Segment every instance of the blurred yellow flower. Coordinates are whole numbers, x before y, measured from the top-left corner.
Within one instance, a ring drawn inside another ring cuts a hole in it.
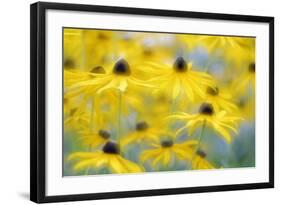
[[[108,111],[112,113],[114,117],[115,116],[119,110],[119,106],[121,106],[120,110],[122,114],[129,115],[132,110],[138,111],[142,109],[143,111],[143,103],[137,89],[128,89],[122,93],[122,102],[120,105],[118,102],[120,97],[120,93],[118,92],[112,92],[112,90],[109,90],[105,91],[99,95],[98,96],[100,103],[104,106],[108,107],[109,109]],[[117,103],[112,103],[115,102]]]
[[[215,111],[212,105],[208,103],[204,103],[200,106],[199,113],[197,114],[193,114],[193,115],[185,113],[184,112],[172,115],[167,118],[174,119],[176,119],[185,121],[186,123],[183,127],[178,130],[177,133],[181,132],[183,129],[188,128],[189,135],[190,134],[191,134],[198,128],[204,126],[204,124],[214,129],[219,135],[221,137],[228,143],[232,142],[232,137],[230,133],[230,131],[235,132],[233,133],[238,134],[237,128],[238,124],[238,122],[243,118],[229,115],[224,111],[221,111],[217,113]]]
[[[184,43],[184,45],[188,48],[186,49],[190,50],[194,49],[197,45],[198,47],[198,41],[200,40],[200,36],[199,35],[195,35],[189,34],[190,35],[182,34],[177,34],[176,36],[179,41],[183,43]]]
[[[63,39],[64,47],[64,68],[69,70],[72,69],[81,68],[82,66],[82,52],[83,48],[82,43],[82,35],[83,31],[78,29],[64,29],[64,41]]]
[[[239,95],[244,95],[247,90],[248,92],[248,89],[253,89],[254,92],[255,90],[255,63],[251,63],[247,66],[249,67],[239,76],[234,84],[234,91]]]
[[[155,122],[151,127],[151,125],[144,121],[141,121],[136,124],[135,131],[132,132],[122,138],[121,139],[121,147],[125,146],[132,143],[152,142],[157,142],[160,136],[160,135],[165,133],[165,129],[164,129],[159,126],[160,124],[157,126],[155,126]]]
[[[198,142],[194,140],[190,140],[180,144],[174,143],[173,140],[169,139],[164,139],[166,140],[162,140],[160,144],[153,143],[152,146],[155,148],[147,150],[146,150],[141,153],[140,158],[141,162],[143,163],[148,160],[151,160],[153,169],[156,169],[159,163],[167,167],[171,162],[172,158],[175,157],[181,160],[190,159],[191,159],[194,151],[195,146]]]
[[[217,87],[207,87],[206,93],[206,97],[205,102],[211,104],[212,104],[213,107],[215,112],[219,112],[220,110],[224,110],[228,112],[229,113],[234,111],[238,111],[238,109],[236,105],[232,102],[231,101],[232,95],[231,97],[230,90],[227,90],[227,92],[224,92],[224,90],[220,89]]]
[[[233,61],[239,65],[243,62],[247,61],[247,60],[251,59],[254,54],[255,42],[254,38],[250,38],[231,36],[222,36],[204,35],[206,36],[202,36],[198,37],[198,42],[197,40],[198,45],[202,45],[207,49],[210,54],[214,54],[218,52],[225,58],[229,61]]]
[[[106,143],[110,140],[111,135],[109,131],[105,130],[100,130],[97,132],[89,132],[83,131],[79,134],[81,134],[81,137],[79,138],[82,142],[83,144],[87,145],[92,148],[95,148],[105,144]]]
[[[255,101],[254,96],[247,99],[246,99],[242,97],[238,99],[237,103],[238,109],[239,107],[240,114],[243,118],[249,121],[251,121],[255,120]]]
[[[231,36],[221,36],[207,35],[203,35],[198,38],[198,42],[203,44],[207,47],[209,52],[213,52],[215,48],[216,49],[219,48],[226,49],[230,48],[234,49],[241,48],[247,49],[248,48],[252,45],[253,41],[251,39],[247,38]]]
[[[73,109],[77,108],[78,104],[74,99],[66,97],[67,96],[64,96],[63,103],[64,111],[64,115],[66,116],[70,114],[71,110],[75,110]]]
[[[91,69],[92,70],[85,72],[87,71],[75,70],[64,70],[64,85],[67,87],[71,86],[76,83],[85,81],[93,79],[95,77],[94,73],[103,74],[107,73],[106,72],[105,70],[102,66],[98,66]]]
[[[119,147],[116,143],[109,141],[103,146],[103,147],[102,151],[88,152],[76,152],[69,155],[68,160],[68,161],[73,160],[77,161],[74,165],[73,170],[77,171],[90,168],[99,169],[104,167],[109,169],[112,173],[131,173],[144,172],[143,168],[135,163],[124,158],[120,155],[120,151]]]
[[[64,120],[64,125],[67,127],[65,128],[77,130],[85,129],[89,127],[90,120],[89,113],[85,111],[79,111],[79,109],[78,108],[74,108],[70,110],[70,114]]]
[[[202,150],[199,149],[196,153],[196,154],[193,159],[191,163],[192,168],[193,170],[208,169],[214,169],[215,167],[207,160],[206,159],[206,153]]]

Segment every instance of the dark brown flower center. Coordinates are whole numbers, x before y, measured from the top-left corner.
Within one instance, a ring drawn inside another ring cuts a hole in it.
[[[251,63],[250,65],[249,63],[248,71],[252,73],[255,73],[255,63]]]
[[[64,60],[64,67],[72,69],[73,68],[75,68],[75,63],[73,59],[68,58]]]
[[[174,143],[173,142],[172,140],[165,140],[161,142],[161,146],[165,148],[170,147],[172,147]]]
[[[240,108],[244,108],[246,104],[246,100],[244,99],[239,99],[238,103],[237,104]]]
[[[105,139],[109,139],[111,135],[110,134],[108,131],[104,130],[99,130],[99,133],[98,131],[99,136],[100,136]]]
[[[212,115],[214,114],[214,110],[212,105],[209,103],[204,103],[200,106],[199,111],[200,114],[208,115]]]
[[[103,148],[103,152],[109,154],[120,154],[120,148],[118,144],[114,142],[110,142],[110,141],[106,143]]]
[[[144,121],[140,122],[139,121],[136,125],[136,130],[139,131],[144,131],[148,129],[149,127],[149,125]]]
[[[73,116],[76,112],[78,109],[76,108],[74,108],[70,110],[70,115]]]
[[[144,48],[143,52],[144,56],[152,56],[153,54],[153,50],[150,48]]]
[[[127,61],[123,59],[122,59],[118,61],[117,61],[114,66],[113,71],[114,74],[118,75],[122,75],[129,76],[131,73],[130,67]]]
[[[97,66],[93,68],[89,71],[92,73],[105,74],[106,73],[104,68],[101,66]]]
[[[178,57],[174,63],[173,68],[176,70],[174,71],[181,72],[186,72],[187,70],[187,64],[183,57]]]
[[[110,38],[110,36],[102,32],[99,32],[97,38],[100,40],[109,40]]]
[[[196,154],[203,158],[205,158],[207,154],[202,150],[200,149],[198,150],[197,150]]]
[[[219,94],[219,88],[217,87],[212,88],[214,87],[207,87],[207,88],[206,92],[211,95],[216,96]]]

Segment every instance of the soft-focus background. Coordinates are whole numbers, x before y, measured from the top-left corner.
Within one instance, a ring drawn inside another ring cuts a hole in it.
[[[76,152],[88,152],[90,144],[83,144],[83,136],[82,132],[89,131],[88,127],[84,128],[81,120],[74,120],[83,116],[90,122],[92,110],[91,99],[87,103],[85,112],[76,115],[76,110],[83,106],[85,91],[80,91],[79,95],[71,95],[76,91],[69,88],[76,83],[83,80],[84,75],[89,75],[92,69],[102,65],[107,73],[112,73],[112,67],[108,66],[122,58],[128,61],[131,70],[137,73],[135,77],[143,80],[152,79],[157,76],[149,74],[149,66],[145,63],[152,63],[159,64],[159,73],[164,72],[166,64],[170,70],[178,56],[182,57],[188,62],[193,62],[193,71],[208,73],[214,80],[219,89],[219,96],[222,96],[229,115],[244,118],[238,124],[238,134],[232,133],[233,139],[232,143],[226,143],[220,136],[207,127],[200,147],[207,153],[207,158],[214,168],[228,168],[251,167],[255,166],[255,71],[250,69],[255,63],[255,38],[248,37],[218,36],[183,34],[134,32],[70,28],[64,28],[64,35],[64,111],[64,175],[84,175],[85,171],[73,171],[73,164],[66,159],[70,154]],[[173,102],[168,94],[163,92],[155,96],[150,89],[141,88],[141,91],[134,90],[129,96],[136,99],[131,104],[128,98],[124,98],[122,106],[129,107],[128,113],[121,114],[122,137],[117,135],[115,127],[116,116],[114,107],[118,106],[118,101],[113,99],[108,102],[102,99],[111,97],[106,95],[100,97],[92,91],[94,98],[100,98],[101,105],[93,108],[100,110],[97,118],[105,118],[103,126],[108,128],[112,139],[117,140],[133,132],[137,120],[150,119],[152,124],[160,120],[156,116],[167,116],[173,112],[185,112],[190,114],[198,112],[198,108],[205,99],[198,98],[194,103],[186,95],[179,95]],[[144,166],[146,171],[155,171],[147,163],[143,164],[139,161],[141,153],[149,148],[144,149],[145,144],[136,142],[125,148],[123,157]],[[201,129],[197,129],[196,133],[189,137],[184,131],[175,142],[181,143],[186,140],[197,140]],[[190,168],[182,161],[163,170],[185,170]],[[104,172],[91,167],[87,174],[103,174]],[[100,146],[90,148],[92,152],[100,150]],[[96,121],[89,127],[100,127]],[[104,101],[109,108],[105,109],[102,106]],[[137,103],[149,105],[141,108]],[[216,104],[221,98],[214,98]],[[183,123],[178,123],[174,125],[178,127]],[[198,85],[203,82],[196,81]],[[142,71],[136,71],[137,67]],[[225,110],[223,108],[217,111]]]
[[[0,40],[1,72],[0,78],[1,96],[0,106],[1,114],[1,134],[2,140],[0,152],[1,163],[0,176],[0,188],[1,196],[0,200],[1,204],[35,204],[28,200],[29,196],[29,4],[36,1],[9,0],[11,1],[3,1],[0,8],[1,26]],[[281,104],[281,95],[277,88],[281,87],[281,69],[281,59],[276,57],[281,53],[281,16],[279,2],[275,0],[262,1],[252,0],[238,0],[234,1],[214,0],[210,1],[206,0],[189,1],[183,0],[166,1],[136,0],[121,0],[117,1],[113,0],[84,0],[83,3],[93,4],[123,6],[156,8],[182,10],[243,14],[275,16],[275,35],[276,39],[275,44],[276,53],[275,66],[275,84],[276,88],[275,97],[275,105]],[[72,202],[62,204],[109,205],[113,203],[116,205],[133,204],[137,205],[150,204],[199,204],[222,205],[227,204],[231,205],[244,204],[259,204],[276,203],[280,200],[281,184],[281,178],[279,173],[281,172],[281,150],[277,149],[281,144],[281,129],[278,125],[281,120],[281,111],[280,106],[275,106],[276,137],[275,141],[276,189],[249,190],[225,192],[193,194],[119,199],[94,201]],[[82,1],[74,0],[62,0],[59,2],[78,3]],[[11,78],[6,76],[10,76],[14,79],[12,84]],[[51,2],[56,2],[56,0],[48,0]],[[58,205],[63,203],[53,203]]]

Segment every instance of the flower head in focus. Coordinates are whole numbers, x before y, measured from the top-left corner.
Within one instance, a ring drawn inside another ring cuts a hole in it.
[[[192,70],[192,63],[187,63],[182,57],[178,57],[175,61],[172,67],[160,64],[149,64],[157,70],[160,70],[159,77],[152,78],[151,81],[159,86],[158,90],[168,92],[172,99],[176,99],[178,96],[184,94],[192,103],[197,95],[202,98],[205,96],[205,91],[208,86],[213,88],[214,82],[212,78],[209,74],[202,72]]]
[[[141,80],[139,80],[132,75],[132,70],[128,62],[124,59],[119,59],[113,66],[111,73],[103,74],[105,75],[95,74],[96,78],[78,83],[74,84],[72,88],[81,88],[86,87],[90,92],[94,92],[98,94],[100,94],[106,90],[115,89],[119,90],[121,92],[125,92],[128,88],[129,87],[135,88],[136,87],[154,87]]]

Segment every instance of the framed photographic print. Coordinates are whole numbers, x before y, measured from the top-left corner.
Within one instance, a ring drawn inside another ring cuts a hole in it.
[[[274,17],[221,14],[165,10],[40,2],[31,5],[31,178],[31,200],[37,203],[66,201],[130,197],[263,188],[272,188],[274,184],[274,23]]]

